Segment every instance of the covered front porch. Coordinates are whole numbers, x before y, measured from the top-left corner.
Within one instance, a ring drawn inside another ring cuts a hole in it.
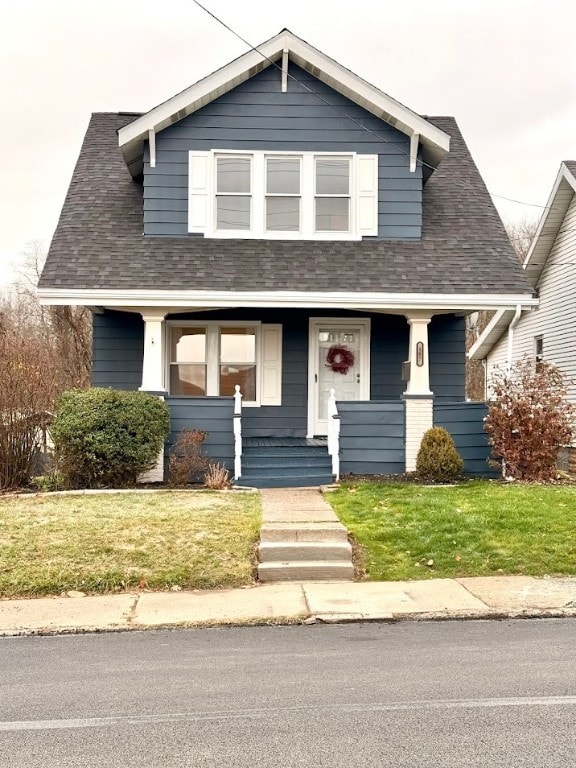
[[[415,311],[400,313],[294,308],[234,309],[206,311],[105,311],[94,316],[94,385],[137,388],[164,396],[171,407],[172,427],[168,451],[182,429],[198,428],[207,432],[206,449],[213,459],[225,463],[240,483],[260,468],[273,475],[274,465],[298,464],[297,453],[301,453],[301,467],[321,466],[322,483],[339,474],[395,474],[413,470],[421,438],[425,430],[442,420],[441,409],[447,405],[460,406],[457,422],[462,421],[465,398],[465,322],[463,314]],[[295,457],[285,461],[288,448],[293,448]],[[483,435],[481,451],[486,452]]]

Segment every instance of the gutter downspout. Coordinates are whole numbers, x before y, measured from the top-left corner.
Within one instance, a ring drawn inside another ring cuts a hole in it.
[[[507,360],[506,364],[508,373],[510,371],[512,363],[513,349],[514,330],[517,325],[521,315],[522,311],[522,306],[518,303],[514,316],[509,324],[508,333],[508,339]]]

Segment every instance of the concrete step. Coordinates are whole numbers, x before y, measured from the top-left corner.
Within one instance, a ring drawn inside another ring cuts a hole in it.
[[[277,563],[311,561],[350,562],[352,555],[351,545],[347,542],[303,542],[261,542],[259,546],[259,555],[261,562]]]
[[[260,537],[261,542],[327,542],[348,542],[348,533],[345,527],[339,522],[279,522],[277,523],[264,523],[261,528]]]
[[[351,562],[307,561],[272,563],[261,563],[258,568],[258,577],[261,582],[266,582],[320,580],[339,580],[352,581],[354,576],[354,569]]]

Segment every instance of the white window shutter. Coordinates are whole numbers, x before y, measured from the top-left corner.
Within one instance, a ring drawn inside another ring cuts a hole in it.
[[[188,214],[189,232],[203,233],[208,229],[209,205],[209,189],[211,156],[209,152],[191,152],[189,154],[189,210]]]
[[[281,405],[282,385],[282,325],[265,324],[261,325],[261,385],[260,402],[262,406],[269,405]]]
[[[357,155],[357,176],[356,180],[357,200],[357,228],[358,232],[361,236],[378,235],[378,155]]]

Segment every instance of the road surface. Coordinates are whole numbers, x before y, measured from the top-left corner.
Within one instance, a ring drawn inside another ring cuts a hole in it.
[[[576,765],[576,620],[541,620],[533,621],[411,623],[182,630],[77,636],[0,638],[0,768],[112,767],[165,768],[222,766],[260,768],[301,766],[421,768],[475,767],[562,768]]]

